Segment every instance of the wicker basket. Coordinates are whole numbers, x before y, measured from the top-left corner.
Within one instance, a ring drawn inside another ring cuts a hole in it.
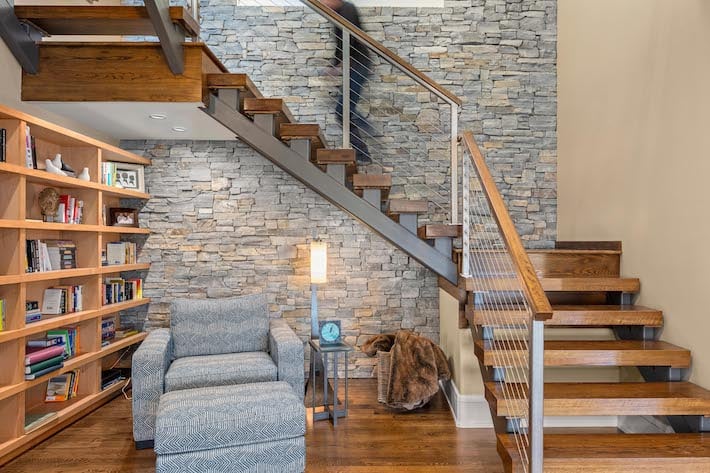
[[[387,392],[390,376],[390,364],[391,356],[390,352],[378,351],[377,354],[377,367],[378,389],[378,402],[382,403],[386,403]]]

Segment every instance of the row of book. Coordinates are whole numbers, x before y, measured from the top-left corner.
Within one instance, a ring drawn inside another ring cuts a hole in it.
[[[117,163],[111,162],[102,162],[102,183],[113,187],[116,183],[117,178],[117,174],[116,167]]]
[[[83,221],[84,201],[67,194],[63,194],[59,196],[59,203],[56,215],[51,220],[57,223],[80,224],[84,222]]]
[[[57,286],[45,289],[44,294],[41,312],[42,314],[55,315],[78,312],[83,310],[83,285],[70,285],[68,286]]]
[[[137,262],[136,251],[136,243],[130,242],[108,242],[106,250],[106,265],[115,265],[134,264]]]
[[[77,396],[79,383],[79,371],[69,371],[58,376],[50,378],[47,384],[45,399],[45,402],[64,402]]]
[[[39,272],[52,271],[64,269],[72,269],[77,267],[76,260],[76,245],[73,241],[61,240],[26,240],[26,272],[30,273],[35,272]]]
[[[136,278],[129,279],[115,278],[106,278],[102,285],[103,305],[113,304],[130,300],[143,299],[142,287],[143,283],[142,279]]]
[[[25,367],[24,375],[26,380],[33,380],[51,372],[62,368],[65,359],[66,349],[60,338],[47,336],[45,339],[33,340],[28,341],[26,346],[24,363]]]

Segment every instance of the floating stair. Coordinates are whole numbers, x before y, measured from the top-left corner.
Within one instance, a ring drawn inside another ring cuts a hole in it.
[[[386,208],[386,214],[413,233],[417,235],[418,225],[418,215],[428,213],[428,202],[423,200],[393,199],[389,199]]]
[[[315,161],[319,149],[327,147],[327,142],[318,124],[284,123],[279,127],[279,139],[289,144],[292,149],[310,161]]]
[[[422,239],[432,241],[435,248],[442,253],[452,258],[453,239],[461,237],[462,233],[462,225],[436,224],[428,224],[418,228],[417,234]]]
[[[353,177],[353,188],[357,195],[361,196],[372,205],[381,209],[381,203],[387,200],[392,183],[391,175],[387,174],[355,174]]]
[[[346,180],[352,181],[353,175],[357,172],[356,157],[355,149],[327,149],[323,148],[317,150],[316,159],[316,164],[325,169],[326,173],[341,183],[345,185]]]
[[[559,305],[553,307],[553,317],[545,322],[545,326],[556,327],[597,327],[630,326],[661,327],[663,323],[663,315],[661,311],[640,306],[628,305]],[[490,311],[476,310],[469,304],[467,308],[467,316],[474,325],[491,326],[498,325],[502,317],[508,320],[523,322],[529,318],[529,314],[524,311],[511,309],[502,314],[494,314]]]

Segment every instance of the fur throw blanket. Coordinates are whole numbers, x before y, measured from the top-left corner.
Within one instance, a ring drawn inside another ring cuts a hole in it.
[[[417,335],[409,331],[399,331],[395,334],[386,334],[373,337],[362,346],[362,351],[370,357],[375,356],[379,350],[391,352],[389,381],[387,386],[386,403],[389,407],[411,410],[424,406],[439,390],[439,380],[448,380],[451,376],[446,356],[439,346],[428,339]]]

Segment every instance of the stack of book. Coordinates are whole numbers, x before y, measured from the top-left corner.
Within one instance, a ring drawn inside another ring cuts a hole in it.
[[[26,301],[26,314],[25,323],[28,324],[41,320],[41,313],[38,301]]]
[[[26,347],[25,366],[25,380],[33,380],[46,374],[62,368],[64,359],[65,347],[61,342],[49,338],[41,340],[29,340]]]
[[[79,224],[83,223],[83,217],[84,201],[76,198],[70,195],[60,195],[59,206],[57,212],[53,220],[58,223]]]
[[[126,379],[122,372],[117,369],[110,369],[102,372],[101,381],[101,390],[105,390],[109,387]]]
[[[0,332],[6,329],[7,324],[6,323],[6,314],[5,301],[4,299],[0,299]]]
[[[64,358],[67,359],[77,354],[79,345],[79,331],[78,327],[66,327],[47,331],[46,334],[47,339],[59,339],[58,343],[64,347]]]
[[[55,315],[77,312],[83,310],[83,285],[75,286],[59,286],[45,289],[41,312],[42,314]]]
[[[109,345],[111,341],[115,338],[116,330],[115,318],[111,317],[102,320],[101,329],[101,343],[102,347]]]
[[[111,265],[136,264],[136,244],[131,242],[108,242],[106,250],[107,265]]]
[[[142,279],[135,278],[126,280],[119,278],[106,278],[104,284],[102,284],[103,301],[103,305],[117,303],[132,300],[143,299],[142,288]]]
[[[48,381],[45,398],[45,402],[63,402],[68,400],[77,396],[79,383],[79,371],[70,371],[59,376],[53,377]]]
[[[26,240],[26,272],[37,272],[54,271],[64,269],[72,269],[77,267],[76,262],[76,245],[73,241],[59,240]]]

